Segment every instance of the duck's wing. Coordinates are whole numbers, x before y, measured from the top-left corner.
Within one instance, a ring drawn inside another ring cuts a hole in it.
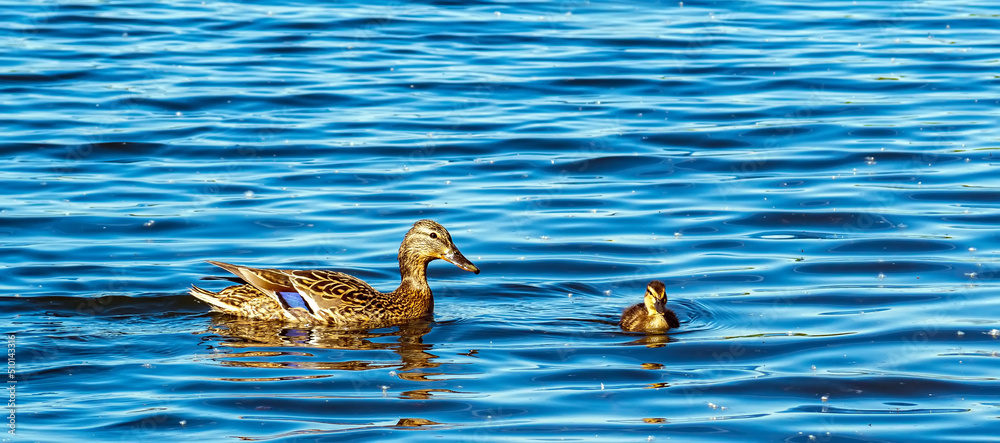
[[[249,284],[281,302],[281,297],[276,294],[286,291],[295,291],[287,277],[280,270],[255,268],[214,261],[207,261],[209,263],[222,268],[241,278]]]
[[[619,322],[619,325],[622,329],[631,331],[639,328],[646,315],[646,309],[643,303],[639,303],[631,306],[625,309]]]
[[[286,275],[292,286],[316,316],[328,321],[340,322],[354,320],[350,317],[365,311],[365,308],[381,294],[365,282],[356,277],[344,273],[324,270],[305,270],[301,271],[281,271]],[[363,317],[356,320],[368,320]]]
[[[220,267],[232,273],[247,283],[247,288],[252,288],[262,293],[274,304],[273,313],[287,321],[294,322],[309,321],[312,314],[297,293],[286,276],[280,270],[272,269],[260,269],[214,261],[208,261],[209,263]],[[256,304],[267,305],[262,300]]]
[[[286,270],[253,268],[219,262],[210,261],[210,263],[225,269],[242,278],[247,282],[278,301],[285,310],[300,308],[308,311],[311,316],[325,321],[342,322],[362,311],[380,293],[362,280],[344,273],[324,270]]]

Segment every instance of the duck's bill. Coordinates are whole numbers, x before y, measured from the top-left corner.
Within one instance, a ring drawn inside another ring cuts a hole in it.
[[[666,307],[664,303],[657,303],[654,305],[656,310],[659,314],[664,315],[667,311]]]
[[[462,269],[476,274],[480,274],[480,270],[460,252],[456,249],[442,257],[445,261],[453,264]]]

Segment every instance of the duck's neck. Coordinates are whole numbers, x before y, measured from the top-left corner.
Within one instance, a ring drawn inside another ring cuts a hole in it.
[[[426,273],[429,260],[425,258],[404,253],[404,251],[401,247],[398,257],[401,277],[401,282],[399,287],[395,292],[406,297],[411,303],[425,304],[424,309],[427,313],[433,310],[433,298],[432,293],[427,281]]]
[[[647,312],[647,315],[651,317],[656,317],[661,315],[656,308],[655,300],[647,296],[644,300],[645,307]]]

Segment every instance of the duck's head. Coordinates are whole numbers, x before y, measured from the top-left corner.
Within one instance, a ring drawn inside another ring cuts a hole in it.
[[[405,260],[417,260],[425,263],[437,259],[442,259],[455,265],[464,270],[479,274],[480,270],[462,254],[452,241],[450,233],[441,225],[434,221],[425,219],[416,222],[406,235],[400,247],[399,256],[401,264]]]
[[[666,305],[667,297],[665,293],[665,285],[661,282],[657,280],[653,280],[647,286],[644,298],[644,303],[649,315],[663,315],[666,311]]]

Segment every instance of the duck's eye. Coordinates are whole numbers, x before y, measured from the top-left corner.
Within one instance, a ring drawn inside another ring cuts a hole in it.
[[[429,235],[432,239],[436,239],[438,237],[436,233],[435,232],[431,232]]]

